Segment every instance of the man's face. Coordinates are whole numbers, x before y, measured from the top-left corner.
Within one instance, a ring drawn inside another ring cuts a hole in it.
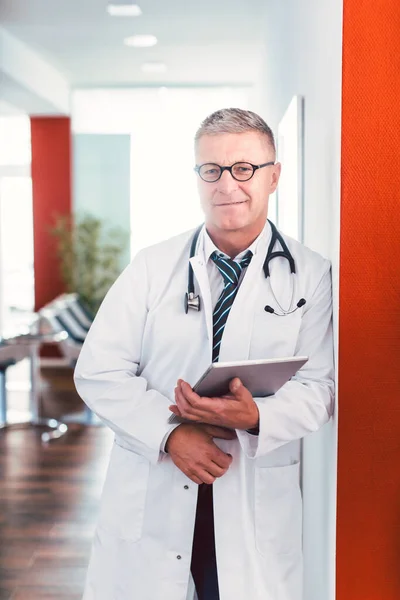
[[[280,164],[255,170],[253,177],[247,181],[236,181],[228,171],[224,171],[220,179],[214,183],[207,183],[198,176],[198,186],[201,204],[203,209],[207,228],[212,231],[220,230],[231,231],[246,230],[250,231],[261,230],[267,216],[269,195],[275,191],[278,183],[280,172]],[[226,133],[215,135],[203,135],[198,141],[196,147],[196,162],[198,166],[206,163],[215,163],[221,166],[230,166],[237,162],[247,162],[258,165],[275,160],[275,155],[266,135],[254,131],[237,134]]]

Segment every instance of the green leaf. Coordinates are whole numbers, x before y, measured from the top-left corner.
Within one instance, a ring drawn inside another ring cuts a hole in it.
[[[78,215],[74,220],[68,216],[58,214],[54,216],[54,226],[50,228],[50,233],[57,238],[57,254],[59,258],[60,273],[67,292],[77,292],[84,303],[95,314],[109,289],[121,272],[120,261],[123,254],[128,246],[130,236],[128,231],[118,227],[108,227],[106,222],[90,214]]]

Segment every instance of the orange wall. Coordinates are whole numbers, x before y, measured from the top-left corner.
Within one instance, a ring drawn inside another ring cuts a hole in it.
[[[400,4],[399,0],[383,0],[379,3],[363,0],[344,0],[342,173],[339,340],[339,453],[338,476],[337,565],[337,600],[400,600]]]
[[[64,291],[63,285],[59,275],[59,267],[56,252],[56,240],[49,232],[49,228],[54,225],[55,214],[71,215],[71,148],[70,119],[62,117],[32,117],[31,122],[32,166],[34,237],[35,307],[35,311]]]

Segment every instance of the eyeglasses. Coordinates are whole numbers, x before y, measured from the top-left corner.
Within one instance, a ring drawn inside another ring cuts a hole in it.
[[[230,166],[223,166],[213,163],[206,163],[194,168],[195,172],[197,172],[201,179],[207,182],[212,183],[217,181],[221,178],[222,174],[225,170],[229,171],[233,178],[238,181],[247,181],[252,178],[256,170],[267,166],[271,166],[276,163],[272,161],[260,165],[256,165],[246,162],[237,162]]]

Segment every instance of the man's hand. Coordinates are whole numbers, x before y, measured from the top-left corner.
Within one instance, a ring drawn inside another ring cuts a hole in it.
[[[235,429],[247,430],[257,427],[259,423],[259,413],[258,408],[251,394],[238,378],[234,378],[230,383],[230,390],[232,395],[226,396],[221,398],[217,397],[201,397],[193,391],[189,384],[179,379],[175,391],[175,398],[176,404],[169,407],[173,413],[190,421],[198,423],[203,423]]]
[[[203,483],[212,484],[218,476],[219,478],[226,473],[232,461],[232,456],[224,452],[214,443],[213,438],[217,438],[231,440],[236,438],[236,433],[222,428],[206,425],[181,424],[171,433],[167,440],[166,449],[176,466],[188,477],[195,483],[199,484]]]

